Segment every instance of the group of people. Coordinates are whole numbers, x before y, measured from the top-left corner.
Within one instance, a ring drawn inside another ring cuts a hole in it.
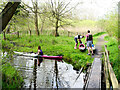
[[[85,45],[87,41],[88,54],[89,56],[90,54],[90,49],[91,47],[92,55],[94,55],[92,47],[93,41],[93,37],[91,33],[90,34],[90,30],[89,29],[85,39]],[[78,39],[80,43],[82,43],[81,39],[85,37],[84,36],[78,35],[74,37],[75,42],[75,46],[74,49],[77,49],[78,41]]]

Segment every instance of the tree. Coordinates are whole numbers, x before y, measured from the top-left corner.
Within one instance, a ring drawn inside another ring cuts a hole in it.
[[[17,9],[16,10],[14,15],[9,23],[11,30],[10,32],[17,32],[19,29],[19,31],[23,31],[24,30],[25,32],[26,28],[26,25],[28,21],[29,16],[30,18],[29,11],[28,12],[22,3],[20,4],[19,4]]]
[[[20,3],[21,2],[8,2],[7,4],[0,14],[0,27],[3,27],[1,28],[0,29],[0,33],[5,29],[10,20],[13,16],[17,8]]]
[[[75,6],[70,8],[69,9],[70,2],[67,3],[67,5],[64,1],[56,0],[52,0],[48,3],[46,3],[49,14],[48,19],[49,17],[49,19],[53,24],[53,25],[55,28],[55,36],[59,36],[58,29],[59,27],[63,27],[65,25],[70,25],[70,23],[67,23],[69,22],[65,19],[69,17],[70,13],[71,10],[75,8]]]
[[[31,0],[32,2],[33,7],[31,7],[23,2],[23,3],[26,7],[30,9],[30,11],[34,14],[34,18],[33,16],[35,25],[36,34],[39,35],[38,24],[38,4],[37,0],[35,0],[35,2],[32,1],[34,0]]]
[[[42,13],[38,14],[40,18],[41,22],[41,27],[40,30],[42,34],[44,26],[44,25],[47,18],[48,13],[47,12],[47,8],[44,6],[46,5],[41,3],[41,6],[39,8],[39,12],[40,12]]]

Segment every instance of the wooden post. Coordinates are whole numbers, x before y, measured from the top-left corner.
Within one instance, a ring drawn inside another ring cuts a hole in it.
[[[108,50],[108,55],[110,55],[110,52]]]
[[[31,30],[29,30],[30,35],[31,37]]]
[[[19,39],[19,31],[17,31],[17,35]]]
[[[68,30],[68,38],[69,36],[70,30],[69,32]]]
[[[5,31],[3,32],[4,40],[6,40],[6,36]]]

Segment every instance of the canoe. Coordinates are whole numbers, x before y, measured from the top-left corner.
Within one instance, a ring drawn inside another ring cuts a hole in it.
[[[14,51],[15,54],[28,57],[39,58],[51,59],[55,59],[62,60],[63,58],[63,56],[54,56],[44,55],[40,55],[32,53],[31,55],[31,53],[27,53],[19,52]]]
[[[34,56],[34,58],[39,58],[52,59],[57,59],[62,60],[64,58],[61,56],[54,56],[42,55],[36,55],[38,56]]]

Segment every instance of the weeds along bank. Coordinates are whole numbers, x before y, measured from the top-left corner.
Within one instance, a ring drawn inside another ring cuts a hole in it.
[[[10,34],[6,35],[7,40],[4,41],[3,39],[2,44],[2,48],[11,48],[15,51],[22,52],[32,52],[37,53],[37,49],[39,45],[41,46],[42,50],[45,55],[64,55],[63,58],[64,56],[64,61],[73,65],[75,67],[73,68],[80,69],[82,67],[86,66],[87,63],[92,63],[93,59],[94,58],[90,58],[92,57],[87,55],[87,50],[84,52],[80,52],[80,50],[78,49],[75,50],[74,47],[75,44],[74,37],[62,36],[57,37],[51,36],[42,35],[38,36],[34,35],[30,36],[29,35],[20,37],[19,38],[15,35],[8,35]],[[100,32],[102,33],[98,33],[94,35],[94,44],[96,43],[97,39],[100,35],[104,33],[105,32]],[[82,40],[83,44],[85,42],[85,38],[83,38]]]
[[[12,62],[13,58],[13,53],[14,55],[13,50],[13,48],[11,47],[15,46],[9,43],[11,42],[7,41],[3,41],[2,39],[1,43],[2,41],[2,53],[0,50],[0,55],[2,56],[0,62],[1,66],[0,64],[0,70],[2,73],[2,77],[1,75],[2,81],[1,79],[2,89],[11,89],[12,88],[17,89],[22,88],[24,82],[22,76],[21,76],[19,71],[15,68],[14,68],[10,62]],[[6,53],[7,51],[7,55]]]
[[[118,40],[116,40],[116,38],[108,36],[107,35],[104,39],[109,42],[107,44],[106,42],[107,48],[107,49],[110,53],[109,58],[110,61],[116,76],[119,82],[120,82],[120,61],[119,56],[120,58],[119,52],[120,54],[120,49],[118,49]]]
[[[1,62],[0,60],[1,66],[0,64],[0,69],[2,73],[2,78],[1,76],[2,80],[2,83],[1,81],[2,85],[2,89],[6,89],[5,88],[9,89],[14,88],[19,89],[17,88],[22,88],[23,82],[24,82],[22,76],[21,76],[19,71],[18,71],[12,66],[10,62],[12,62],[12,51],[8,52],[9,53],[5,56],[3,55]]]

